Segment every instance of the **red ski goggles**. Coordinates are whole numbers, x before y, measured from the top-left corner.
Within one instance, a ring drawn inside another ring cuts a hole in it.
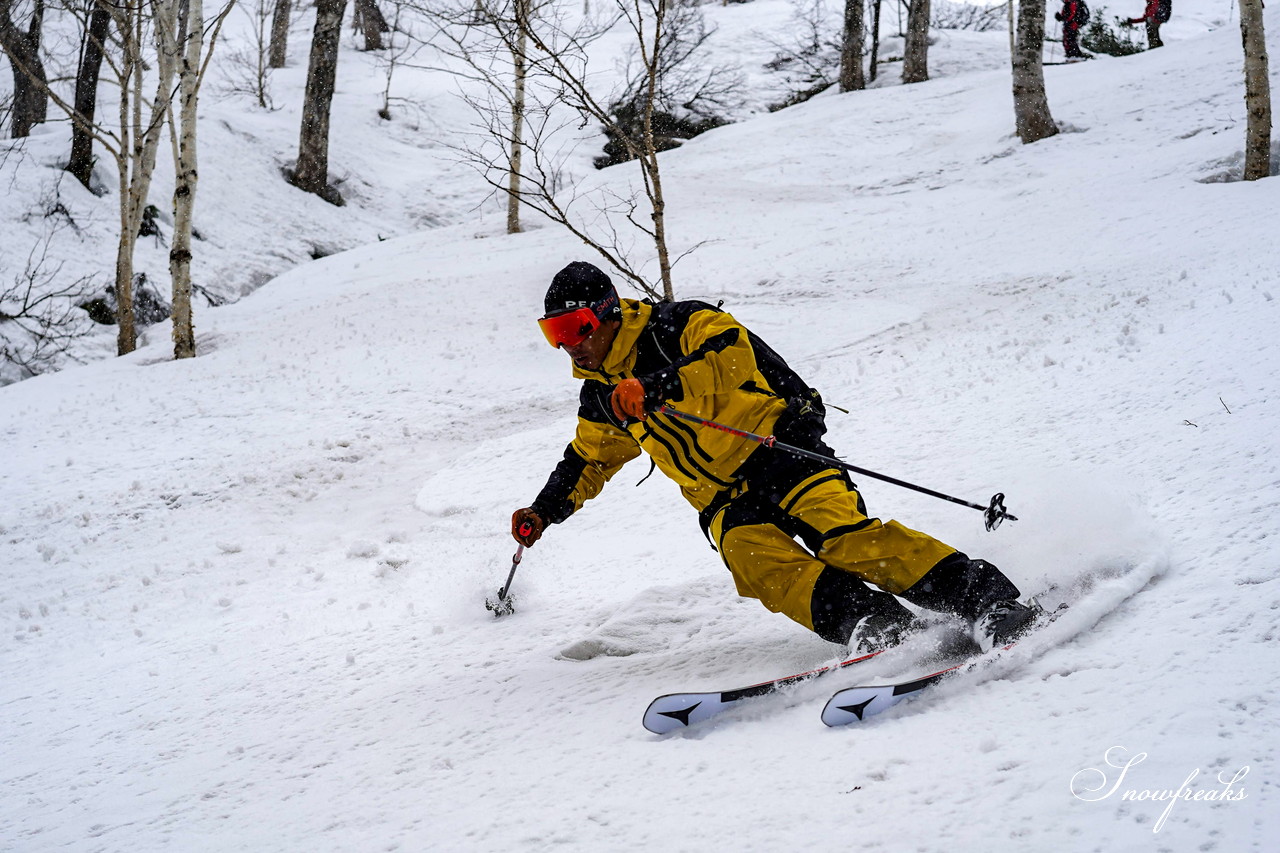
[[[613,293],[588,307],[566,310],[539,319],[538,323],[549,344],[556,348],[567,346],[576,346],[588,338],[601,324],[601,317],[605,315],[618,304],[618,297]]]

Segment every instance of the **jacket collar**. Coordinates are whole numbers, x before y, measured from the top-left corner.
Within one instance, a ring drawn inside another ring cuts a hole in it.
[[[622,322],[599,371],[586,370],[573,364],[573,377],[580,379],[595,379],[607,382],[611,379],[633,370],[636,356],[636,344],[651,315],[653,305],[633,299],[621,299]]]

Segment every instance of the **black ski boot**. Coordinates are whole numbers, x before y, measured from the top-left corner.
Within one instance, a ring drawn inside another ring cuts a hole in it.
[[[823,570],[815,584],[811,599],[811,613],[814,631],[828,641],[848,646],[858,654],[865,654],[898,644],[909,634],[923,627],[917,617],[891,594],[873,589],[853,574],[828,566]]]
[[[975,621],[973,628],[973,637],[984,652],[997,647],[1003,647],[1015,642],[1032,628],[1040,611],[1035,607],[1026,605],[1014,600],[997,601]]]
[[[905,617],[896,612],[883,612],[865,616],[858,621],[850,634],[847,645],[855,655],[863,655],[893,647],[903,642],[906,638],[922,629],[924,624],[907,610]]]
[[[1018,602],[1019,590],[998,568],[985,560],[968,558],[964,553],[956,552],[938,563],[909,589],[901,594],[904,599],[917,606],[958,616],[971,624],[973,639],[983,651],[1013,642],[1032,627],[1039,610]]]

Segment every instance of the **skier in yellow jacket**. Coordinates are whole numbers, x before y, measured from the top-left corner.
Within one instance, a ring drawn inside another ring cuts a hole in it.
[[[577,433],[534,503],[513,513],[512,536],[531,547],[550,524],[563,522],[592,498],[623,465],[646,451],[659,469],[678,484],[733,577],[739,593],[785,615],[828,640],[866,652],[896,643],[923,624],[901,601],[957,616],[971,624],[974,640],[984,649],[1009,642],[1031,625],[1035,610],[1018,602],[1018,589],[994,566],[893,521],[872,518],[845,470],[657,413],[662,404],[828,456],[821,398],[773,350],[728,314],[697,300],[658,304],[620,298],[608,276],[590,263],[574,262],[558,272],[547,292],[540,325],[549,343],[572,357],[574,376],[582,380]]]

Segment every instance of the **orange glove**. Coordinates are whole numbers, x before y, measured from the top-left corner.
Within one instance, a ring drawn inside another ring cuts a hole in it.
[[[520,543],[529,548],[540,539],[545,526],[543,520],[530,508],[521,508],[514,512],[512,518],[512,536]]]
[[[616,386],[610,398],[610,402],[614,413],[622,421],[631,419],[644,421],[648,416],[644,406],[645,402],[645,389],[639,379],[631,378],[624,380]]]

